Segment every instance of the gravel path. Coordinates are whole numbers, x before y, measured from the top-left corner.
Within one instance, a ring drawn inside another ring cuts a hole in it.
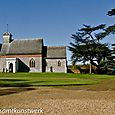
[[[27,108],[31,109],[40,108],[39,111],[40,109],[39,113],[34,113],[30,114],[26,113],[13,113],[10,115],[115,115],[115,91],[92,91],[78,90],[55,88],[51,88],[44,87],[40,88],[37,88],[34,90],[27,91],[13,94],[0,96],[0,108],[3,109],[13,108],[18,109],[27,109]],[[8,113],[4,113],[3,115],[9,115]],[[2,115],[1,112],[0,115]]]

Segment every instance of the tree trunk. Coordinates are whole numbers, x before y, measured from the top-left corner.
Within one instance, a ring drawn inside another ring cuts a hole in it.
[[[92,71],[92,66],[90,61],[90,70],[89,72],[91,75]]]

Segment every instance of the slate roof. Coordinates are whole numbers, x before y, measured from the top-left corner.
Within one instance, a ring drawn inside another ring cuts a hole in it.
[[[66,47],[64,46],[48,46],[47,49],[47,57],[45,58],[52,58],[50,59],[55,58],[64,58],[65,60],[66,56]]]
[[[2,45],[0,54],[2,55],[6,55],[21,54],[41,54],[42,53],[43,39],[29,39],[25,40],[15,40],[10,43],[3,43]]]

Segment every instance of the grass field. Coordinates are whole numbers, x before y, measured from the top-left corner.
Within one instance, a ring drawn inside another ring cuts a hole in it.
[[[106,81],[110,82],[110,81],[114,82],[113,84],[115,84],[115,80],[115,75],[103,75],[87,74],[72,74],[66,73],[68,74],[62,73],[14,73],[16,74],[12,73],[0,73],[0,87],[24,87],[35,86],[33,87],[42,86],[76,86],[89,85],[102,84],[104,82],[108,82]]]
[[[4,95],[8,95],[14,93],[22,92],[35,89],[35,88],[40,87],[44,87],[42,86],[49,87],[49,86],[52,87],[62,88],[70,90],[81,90],[98,91],[115,91],[115,75],[104,75],[86,74],[72,74],[66,73],[68,74],[62,73],[14,73],[0,73],[0,96]]]

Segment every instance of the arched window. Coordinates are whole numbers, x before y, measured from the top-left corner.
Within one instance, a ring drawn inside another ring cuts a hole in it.
[[[35,60],[32,58],[29,63],[29,65],[32,69],[33,66],[34,69],[35,65]]]
[[[59,60],[58,62],[58,66],[61,66],[61,61]]]

